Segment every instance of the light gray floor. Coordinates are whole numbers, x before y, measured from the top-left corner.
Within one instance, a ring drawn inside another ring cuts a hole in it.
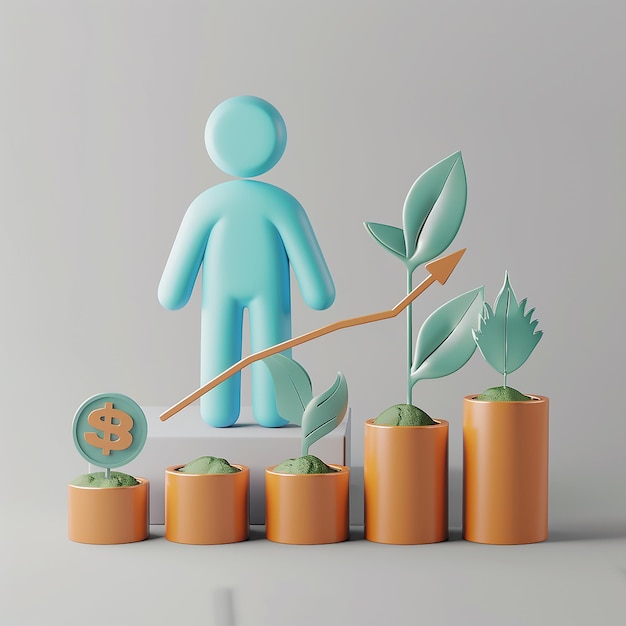
[[[626,527],[620,520],[570,522],[560,513],[552,523],[548,542],[524,546],[487,546],[462,541],[460,530],[452,530],[448,542],[422,546],[387,546],[364,541],[362,527],[352,527],[350,541],[326,546],[289,546],[266,541],[263,527],[253,526],[249,542],[219,546],[185,546],[166,541],[163,526],[153,526],[148,541],[118,546],[95,546],[73,543],[66,538],[66,513],[59,501],[44,512],[14,511],[2,519],[0,576],[0,623],[14,626],[46,624],[55,615],[69,625],[202,624],[209,626],[271,626],[337,624],[402,624],[427,623],[431,625],[522,626],[550,624],[622,626],[626,619]]]
[[[67,625],[203,624],[219,626],[272,626],[336,624],[411,624],[424,621],[431,625],[528,626],[547,624],[622,626],[626,621],[626,527],[621,474],[607,478],[600,489],[592,471],[587,483],[555,468],[550,478],[550,529],[548,542],[523,546],[487,546],[466,542],[461,538],[462,473],[451,466],[449,476],[450,541],[421,546],[386,546],[365,541],[362,526],[353,525],[349,542],[325,546],[287,546],[266,541],[263,526],[254,526],[248,542],[221,546],[188,546],[169,543],[164,537],[164,526],[152,526],[148,541],[118,546],[90,546],[68,541],[65,482],[33,498],[30,487],[9,506],[4,507],[0,519],[0,624],[24,626],[48,623],[50,615],[62,615]],[[363,507],[362,467],[351,467],[351,518],[359,518]]]

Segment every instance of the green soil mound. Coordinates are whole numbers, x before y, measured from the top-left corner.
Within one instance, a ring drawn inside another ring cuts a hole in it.
[[[378,425],[403,426],[418,426],[433,425],[437,423],[429,417],[430,416],[416,406],[407,404],[398,404],[388,408],[379,415],[373,422]]]
[[[183,467],[178,470],[180,472],[194,474],[223,474],[236,473],[242,470],[233,466],[225,459],[211,456],[203,456],[188,463]]]
[[[72,485],[82,487],[107,488],[112,488],[134,486],[140,484],[134,477],[124,473],[112,471],[109,478],[105,478],[105,472],[98,472],[81,475],[70,483]]]
[[[288,459],[277,465],[273,470],[274,472],[290,474],[323,474],[337,472],[334,468],[330,467],[314,455],[308,455],[301,457],[292,459]]]
[[[532,398],[511,387],[506,387],[500,386],[487,389],[481,394],[474,398],[477,400],[496,402],[531,401]]]

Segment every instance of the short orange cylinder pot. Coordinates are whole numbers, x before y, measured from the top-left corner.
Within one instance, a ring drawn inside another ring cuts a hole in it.
[[[336,471],[324,474],[286,474],[273,471],[275,465],[265,470],[266,497],[266,538],[274,542],[303,545],[336,543],[347,540],[349,536],[349,468],[345,466],[329,465]]]
[[[165,536],[168,541],[185,544],[207,545],[233,543],[246,540],[249,535],[249,494],[250,472],[247,466],[233,465],[241,471],[227,474],[193,474],[180,472],[181,465],[168,467],[165,476]]]
[[[475,400],[475,396],[468,396],[464,398],[463,421],[463,536],[468,541],[489,544],[524,544],[544,541],[548,535],[548,397],[532,396],[532,401],[496,402]]]
[[[436,420],[436,425],[420,426],[400,426],[376,425],[372,419],[365,422],[364,443],[365,536],[368,541],[389,544],[424,544],[445,541],[448,537],[448,421]]]
[[[149,537],[149,481],[138,477],[139,484],[132,486],[105,488],[68,485],[68,536],[71,541],[89,544],[120,544],[141,541]]]

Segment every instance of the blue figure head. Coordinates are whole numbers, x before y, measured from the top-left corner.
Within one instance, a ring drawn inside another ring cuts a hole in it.
[[[229,175],[245,178],[258,176],[270,170],[280,159],[285,149],[287,136],[284,120],[276,108],[268,102],[255,96],[237,96],[224,101],[216,107],[209,117],[205,130],[205,143],[209,156],[218,167]]]

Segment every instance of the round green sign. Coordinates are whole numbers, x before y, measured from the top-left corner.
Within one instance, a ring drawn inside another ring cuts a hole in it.
[[[73,435],[75,444],[80,454],[92,464],[105,468],[115,468],[125,465],[135,458],[143,449],[147,436],[147,420],[141,407],[129,397],[118,393],[97,394],[84,402],[76,412],[73,423]]]

